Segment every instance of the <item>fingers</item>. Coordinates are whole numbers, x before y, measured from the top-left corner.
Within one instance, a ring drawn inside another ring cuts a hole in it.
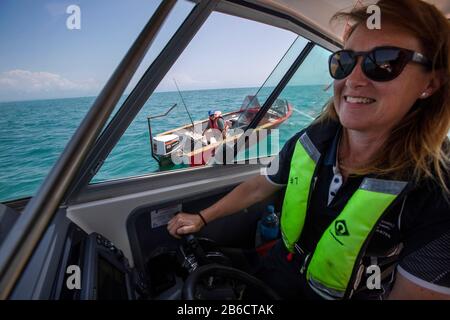
[[[168,225],[167,229],[170,235],[178,239],[180,239],[180,237],[177,233],[177,228],[173,226],[170,226]]]
[[[182,212],[180,212],[175,216],[168,222],[167,229],[170,235],[174,237],[179,239],[181,235],[198,232],[201,228],[201,225],[199,220],[200,218],[199,216]]]
[[[168,222],[167,229],[170,235],[171,235],[174,237],[179,239],[180,238],[177,234],[177,229],[178,229],[181,222],[181,219],[177,216],[181,215],[179,214],[174,217]]]
[[[176,231],[178,235],[182,235],[194,233],[198,230],[195,230],[194,226],[183,226],[176,230]]]

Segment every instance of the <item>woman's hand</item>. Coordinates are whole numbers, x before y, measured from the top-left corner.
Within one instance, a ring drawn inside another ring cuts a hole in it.
[[[201,218],[198,214],[192,214],[180,212],[169,221],[167,227],[169,233],[174,237],[179,239],[181,235],[189,234],[194,233],[199,231],[203,228],[204,224],[203,220]]]
[[[201,216],[198,214],[192,214],[180,212],[169,221],[167,227],[169,233],[178,239],[182,235],[193,233],[200,231],[206,223],[209,223],[217,219],[237,212],[267,198],[270,195],[281,189],[281,186],[277,186],[271,183],[263,176],[259,175],[249,179],[235,188],[227,195],[210,207],[201,211]],[[205,220],[205,223],[202,219],[202,216]]]

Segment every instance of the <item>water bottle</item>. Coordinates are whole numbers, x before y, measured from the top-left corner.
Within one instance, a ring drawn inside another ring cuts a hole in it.
[[[269,205],[268,207],[267,205],[267,212],[265,216],[261,219],[260,228],[260,234],[263,241],[265,242],[273,240],[277,238],[279,233],[279,219],[276,213],[273,205]]]

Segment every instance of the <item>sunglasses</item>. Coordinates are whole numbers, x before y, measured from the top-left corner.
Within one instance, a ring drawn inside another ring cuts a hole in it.
[[[341,50],[332,54],[329,59],[329,70],[331,77],[338,80],[343,79],[350,75],[357,63],[358,57],[362,55],[362,70],[366,77],[371,80],[380,82],[393,80],[401,73],[406,65],[410,62],[414,62],[425,66],[431,69],[431,64],[430,60],[420,53],[406,49],[386,46],[387,47],[379,47],[367,52],[357,52],[350,50]]]

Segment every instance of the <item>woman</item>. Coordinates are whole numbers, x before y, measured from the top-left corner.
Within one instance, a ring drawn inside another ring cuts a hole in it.
[[[286,187],[281,220],[282,238],[262,261],[256,274],[286,298],[319,297],[330,299],[355,298],[425,299],[432,298],[450,299],[450,226],[449,171],[450,88],[449,79],[450,28],[447,20],[435,7],[419,0],[381,0],[378,4],[381,10],[381,30],[369,30],[366,26],[366,7],[335,15],[354,22],[346,37],[344,49],[333,54],[329,60],[330,73],[334,80],[334,97],[314,123],[288,141],[277,158],[280,168],[276,174],[256,177],[240,185],[217,203],[196,215],[180,213],[169,222],[168,229],[173,236],[197,232],[207,223],[245,208]]]

